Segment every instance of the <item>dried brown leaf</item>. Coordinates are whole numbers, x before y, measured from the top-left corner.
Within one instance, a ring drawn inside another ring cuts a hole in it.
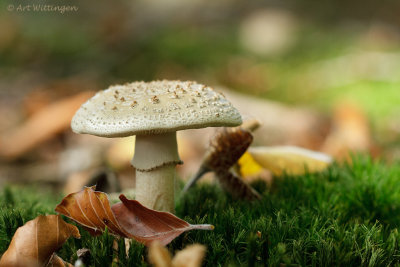
[[[185,185],[184,192],[188,190],[203,174],[209,171],[214,171],[223,189],[231,194],[233,197],[248,200],[257,200],[262,197],[242,179],[228,170],[242,157],[254,139],[252,135],[247,129],[255,129],[259,126],[259,122],[256,120],[252,120],[243,127],[229,128],[224,128],[211,140],[209,148],[201,166],[195,176]]]
[[[216,172],[217,178],[223,189],[229,193],[235,198],[251,201],[258,200],[262,198],[256,190],[255,190],[242,179],[231,172],[226,170],[219,170]]]
[[[148,254],[149,254],[149,260],[151,264],[152,264],[156,267],[172,267],[172,261],[171,256],[168,250],[157,241],[151,243]]]
[[[62,200],[60,204],[56,206],[55,211],[62,214],[75,221],[87,228],[91,234],[96,235],[100,234],[105,230],[106,226],[112,234],[125,237],[129,237],[127,233],[123,231],[116,219],[110,205],[107,195],[103,192],[95,191],[95,187],[85,187],[84,189],[78,192],[69,194]]]
[[[112,234],[123,237],[132,238],[147,245],[156,240],[158,240],[162,245],[166,245],[183,232],[195,229],[211,230],[215,227],[211,225],[192,225],[182,220],[170,213],[156,211],[142,206],[138,201],[127,199],[124,195],[120,195],[120,199],[123,203],[118,203],[110,207],[109,201],[107,195],[102,192],[95,191],[93,187],[85,187],[82,191],[71,194],[64,198],[60,204],[56,207],[56,211],[74,220],[89,229],[92,234],[97,234],[105,230],[106,225]]]
[[[157,211],[145,207],[135,200],[129,200],[124,195],[120,195],[120,199],[123,203],[118,203],[112,206],[112,209],[118,221],[123,229],[130,234],[130,237],[147,245],[156,240],[158,240],[163,246],[169,243],[183,232],[196,229],[209,230],[214,230],[213,226],[208,224],[192,225],[170,213]]]
[[[157,241],[155,241],[150,245],[149,250],[149,257],[150,263],[157,267],[200,267],[204,258],[206,251],[205,246],[199,244],[195,244],[187,246],[186,248],[182,250],[177,252],[173,259],[171,259],[171,256],[168,250]]]
[[[54,253],[53,254],[49,262],[46,266],[47,267],[73,267],[73,265],[69,263],[64,261],[64,260]]]
[[[333,119],[333,126],[321,149],[322,151],[331,155],[340,160],[351,160],[350,153],[353,152],[368,152],[373,146],[370,127],[368,121],[368,119],[362,109],[351,103],[342,103],[336,107]]]
[[[59,215],[49,215],[45,216],[41,215],[33,220],[27,222],[25,225],[18,228],[7,250],[3,255],[0,261],[0,266],[46,266],[53,257],[57,261],[59,260],[53,256],[53,253],[60,248],[65,241],[71,236],[77,238],[81,238],[78,229],[74,226],[63,221]]]
[[[221,172],[229,170],[240,158],[245,152],[252,142],[253,138],[252,134],[248,131],[240,127],[234,128],[224,128],[218,132],[211,141],[208,149],[203,159],[201,166],[197,172],[184,187],[183,192],[185,192],[191,187],[206,173],[210,171],[221,171]]]
[[[253,138],[252,134],[248,131],[245,130],[240,127],[234,128],[224,128],[219,132],[216,135],[210,142],[210,146],[206,155],[203,162],[203,167],[210,169],[214,171],[224,169],[222,170],[226,170],[236,163],[239,159],[245,152],[252,142]]]
[[[89,98],[93,95],[93,92],[85,92],[53,103],[37,112],[20,126],[5,133],[0,136],[0,157],[11,160],[19,157],[42,142],[52,137],[56,134],[69,128],[71,119],[78,108]]]
[[[198,244],[194,244],[188,246],[184,249],[176,253],[172,261],[172,266],[175,267],[200,267],[204,258],[206,251],[206,247],[202,245]]]

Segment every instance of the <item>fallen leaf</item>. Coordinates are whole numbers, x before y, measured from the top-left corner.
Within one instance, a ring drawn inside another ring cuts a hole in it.
[[[101,234],[105,229],[107,227],[109,231],[115,235],[126,237],[128,235],[121,227],[117,221],[111,208],[107,195],[105,193],[98,191],[94,191],[95,187],[84,187],[84,189],[78,192],[70,194],[63,198],[60,204],[56,206],[55,211],[62,214],[75,221],[87,228],[91,234],[96,235]]]
[[[249,152],[245,152],[242,156],[238,161],[241,176],[245,178],[249,176],[253,176],[257,175],[263,171],[263,167],[256,162],[250,154]]]
[[[150,244],[153,240],[158,240],[163,246],[169,243],[183,232],[196,229],[209,230],[214,230],[213,226],[208,224],[192,225],[170,213],[157,211],[145,207],[135,200],[129,200],[124,195],[120,195],[120,199],[123,203],[118,203],[112,206],[112,209],[118,221],[124,230],[129,233],[129,237],[133,238],[140,242],[144,243],[146,245]]]
[[[76,193],[72,193],[65,197],[55,210],[60,213],[83,225],[94,235],[104,231],[107,226],[111,234],[127,238],[132,238],[146,245],[156,240],[158,240],[163,246],[169,243],[183,232],[196,229],[209,230],[214,230],[213,226],[208,224],[192,225],[167,212],[161,212],[146,208],[137,201],[127,199],[122,193],[119,198],[122,202],[110,206],[108,198],[105,193],[94,190],[94,187],[87,187]]]
[[[14,235],[9,247],[0,260],[0,266],[46,266],[51,260],[55,264],[61,260],[56,256],[52,254],[59,249],[66,240],[71,236],[77,238],[81,238],[78,229],[74,226],[63,221],[59,215],[49,215],[45,216],[41,215],[33,220],[29,221],[23,226],[19,227]]]
[[[321,149],[322,151],[331,155],[340,160],[350,160],[350,152],[367,152],[373,147],[368,119],[362,110],[354,104],[348,103],[342,103],[336,107],[333,117],[333,126],[331,132],[327,137]]]
[[[204,258],[206,251],[206,247],[202,245],[198,244],[194,244],[188,246],[184,249],[176,253],[172,261],[172,266],[175,267],[200,267]]]
[[[30,116],[53,103],[62,99],[66,99],[83,91],[91,90],[93,88],[97,88],[98,86],[96,82],[87,77],[83,77],[78,75],[79,76],[70,76],[66,78],[57,79],[38,84],[38,86],[33,87],[31,91],[25,94],[22,104],[21,108],[26,115]]]
[[[50,138],[56,134],[69,128],[71,119],[78,108],[89,98],[93,95],[93,92],[84,92],[79,94],[56,102],[41,109],[20,126],[5,133],[0,136],[0,156],[6,159],[11,160],[19,157],[44,141]]]
[[[170,254],[167,249],[158,242],[154,242],[150,245],[148,254],[150,263],[154,265],[156,267],[172,267],[172,259]]]
[[[234,197],[249,200],[256,200],[261,198],[259,194],[241,178],[235,175],[229,170],[242,156],[250,145],[253,140],[253,135],[249,132],[258,128],[260,124],[257,120],[251,120],[240,127],[230,128],[224,128],[216,134],[214,138],[211,141],[208,150],[198,171],[189,181],[185,186],[182,192],[186,192],[191,187],[206,173],[210,171],[215,172],[218,180],[223,189],[228,192]]]
[[[233,128],[224,128],[215,135],[215,136],[211,141],[208,149],[201,165],[197,172],[184,187],[183,192],[185,192],[191,187],[206,173],[210,171],[227,170],[234,165],[245,152],[253,140],[251,133],[239,127]]]
[[[332,161],[331,157],[325,154],[298,147],[290,146],[276,146],[274,147],[253,147],[248,150],[251,155],[258,164],[269,170],[275,175],[281,175],[285,173],[293,175],[300,175],[309,172],[316,172],[324,170]]]
[[[64,261],[64,260],[54,253],[53,254],[49,262],[46,266],[47,267],[73,267],[73,265],[69,263]]]
[[[273,180],[272,173],[268,170],[264,168],[254,160],[254,159],[250,154],[249,152],[245,152],[241,158],[237,161],[238,170],[237,170],[240,175],[246,182],[250,182],[254,181],[261,180],[265,181],[268,186],[268,187],[272,185]]]
[[[234,198],[242,199],[250,201],[258,200],[262,198],[261,197],[258,192],[245,182],[242,179],[231,172],[226,170],[217,170],[216,173],[219,182],[224,190],[231,194]]]
[[[234,128],[224,128],[219,132],[216,135],[211,141],[209,149],[204,159],[203,164],[203,168],[214,170],[221,169],[227,170],[228,169],[235,164],[244,153],[250,145],[253,140],[252,134],[248,131],[245,130],[240,127],[236,127]]]
[[[250,145],[253,140],[252,134],[246,129],[253,130],[259,127],[259,123],[257,120],[252,120],[243,126],[232,128],[224,128],[216,134],[216,136],[211,140],[209,148],[197,173],[193,176],[185,186],[182,192],[185,192],[192,186],[206,173],[210,171],[215,172],[218,180],[223,189],[228,192],[234,197],[249,200],[256,200],[261,198],[259,194],[241,178],[235,175],[229,170],[242,156]]]
[[[173,259],[172,259],[170,254],[168,250],[158,242],[153,242],[149,248],[149,257],[150,263],[157,267],[200,267],[204,258],[206,251],[205,246],[199,244],[195,244],[187,246],[186,248],[182,250],[177,252]]]
[[[25,95],[23,102],[23,108],[24,112],[27,116],[31,116],[35,113],[39,111],[40,109],[44,108],[49,105],[54,101],[49,94],[49,91],[39,90],[33,90],[35,91],[29,93]]]

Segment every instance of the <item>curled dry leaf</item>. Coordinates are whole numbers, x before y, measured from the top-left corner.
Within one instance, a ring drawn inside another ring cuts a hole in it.
[[[234,128],[224,128],[216,134],[215,138],[211,141],[209,149],[204,159],[202,166],[207,169],[216,170],[222,169],[226,170],[233,166],[245,152],[250,145],[253,140],[251,133],[239,127]]]
[[[234,128],[225,128],[216,134],[215,138],[211,140],[209,148],[197,173],[184,187],[183,192],[186,192],[189,188],[195,184],[197,180],[201,178],[203,174],[209,171],[214,171],[223,189],[228,192],[234,197],[249,200],[256,200],[261,198],[259,194],[241,178],[235,175],[229,170],[242,156],[246,151],[253,140],[253,135],[242,127],[238,127]],[[254,120],[246,124],[245,128],[250,129],[254,129],[258,127],[258,121]]]
[[[253,140],[253,138],[250,132],[245,130],[240,127],[234,128],[224,128],[216,134],[214,138],[211,141],[208,149],[201,165],[198,171],[185,186],[183,190],[185,192],[191,187],[206,173],[210,171],[223,170],[227,171],[231,167],[234,165],[245,152]]]
[[[60,204],[56,206],[55,211],[66,216],[82,225],[93,235],[99,235],[107,227],[109,231],[115,235],[127,237],[127,233],[123,231],[116,219],[110,205],[107,195],[103,192],[95,191],[95,187],[85,187],[84,189],[78,192],[69,194],[62,200]]]
[[[200,267],[204,258],[206,251],[205,246],[199,244],[195,244],[187,246],[186,248],[182,250],[177,252],[173,259],[172,259],[170,254],[166,248],[162,246],[159,242],[153,242],[149,249],[149,259],[152,264],[156,267]]]
[[[146,208],[137,201],[127,199],[123,194],[119,195],[122,202],[110,206],[106,193],[95,191],[93,187],[86,187],[77,193],[70,194],[64,198],[60,204],[56,207],[56,211],[72,219],[86,227],[93,235],[98,234],[107,227],[110,232],[115,235],[127,238],[132,238],[147,245],[156,240],[158,240],[162,245],[166,245],[183,232],[196,229],[209,230],[215,229],[212,225],[192,225],[167,212],[161,212]]]
[[[300,175],[306,172],[316,172],[324,170],[332,161],[331,157],[325,154],[293,146],[277,146],[275,147],[253,147],[249,149],[249,152],[256,162],[265,168],[269,170],[275,175],[281,175],[285,173],[293,175]]]
[[[65,241],[71,236],[77,238],[81,238],[78,229],[74,226],[63,221],[59,215],[49,215],[45,216],[41,215],[33,220],[29,221],[23,226],[18,228],[7,250],[3,255],[0,261],[0,266],[45,266],[50,263],[55,264],[54,266],[60,266],[56,265],[61,259],[53,253],[60,248]]]
[[[242,199],[250,201],[262,199],[258,192],[246,183],[239,177],[229,171],[221,170],[223,171],[218,171],[216,172],[218,179],[219,182],[223,188],[235,198]]]

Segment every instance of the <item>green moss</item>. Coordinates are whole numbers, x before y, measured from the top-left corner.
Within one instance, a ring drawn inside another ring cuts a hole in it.
[[[356,158],[353,165],[333,166],[323,173],[284,178],[277,180],[273,188],[267,188],[261,180],[253,185],[264,195],[262,201],[251,203],[234,200],[214,185],[202,185],[192,189],[189,193],[177,200],[177,215],[192,223],[210,223],[216,226],[214,231],[192,231],[183,234],[167,246],[172,254],[191,243],[200,243],[207,246],[207,254],[205,262],[206,266],[261,266],[265,263],[274,266],[284,263],[289,265],[336,266],[377,266],[398,265],[400,261],[399,237],[398,228],[400,224],[400,164],[388,166],[380,162],[374,162],[366,158]],[[119,239],[119,252],[112,251],[113,237],[106,233],[97,237],[91,237],[84,229],[80,228],[82,236],[80,240],[71,238],[57,254],[72,262],[76,259],[75,250],[85,247],[91,249],[93,266],[110,266],[114,257],[118,254],[120,266],[147,266],[146,248],[134,241],[129,251],[129,258],[125,258],[125,243]],[[0,200],[10,202],[0,212],[0,244],[1,254],[6,249],[16,228],[37,215],[50,212],[60,198],[46,197],[54,200],[40,201],[44,194],[39,197],[33,193],[19,194],[19,190],[7,188],[0,195]]]

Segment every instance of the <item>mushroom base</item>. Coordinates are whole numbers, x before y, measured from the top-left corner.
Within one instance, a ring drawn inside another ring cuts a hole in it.
[[[143,172],[136,169],[136,200],[146,207],[160,211],[165,211],[169,212],[174,213],[174,209],[175,205],[174,200],[175,175],[176,173],[175,168],[175,164],[168,164],[170,165],[163,166],[149,172]]]

